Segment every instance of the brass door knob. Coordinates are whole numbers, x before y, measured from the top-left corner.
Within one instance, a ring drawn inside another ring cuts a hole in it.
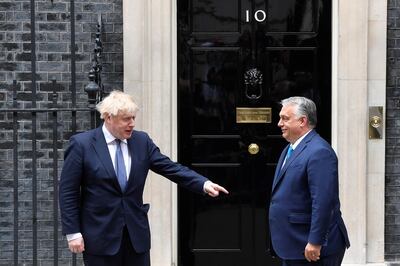
[[[248,152],[253,155],[257,154],[259,151],[259,146],[257,144],[253,143],[249,145],[248,148]]]

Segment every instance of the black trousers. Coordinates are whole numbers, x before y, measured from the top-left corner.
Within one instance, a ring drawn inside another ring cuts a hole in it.
[[[131,243],[128,232],[126,226],[123,230],[123,235],[120,248],[118,252],[114,255],[110,256],[102,256],[94,255],[83,253],[83,258],[85,266],[150,266],[150,252],[148,251],[144,253],[136,253]]]
[[[323,257],[319,260],[315,262],[308,262],[306,259],[302,260],[282,260],[282,266],[304,266],[308,265],[319,266],[340,266],[344,257],[345,249],[343,249],[337,253],[327,256]]]

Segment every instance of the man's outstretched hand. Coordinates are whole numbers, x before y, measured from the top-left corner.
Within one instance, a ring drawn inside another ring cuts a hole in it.
[[[216,197],[218,196],[220,192],[222,192],[226,194],[229,194],[229,192],[223,187],[217,184],[210,181],[206,181],[204,185],[204,190],[208,195],[212,197]]]

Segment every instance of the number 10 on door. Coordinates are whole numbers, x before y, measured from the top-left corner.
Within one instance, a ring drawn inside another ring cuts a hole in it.
[[[266,16],[267,16],[265,11],[263,10],[256,10],[253,15],[254,19],[258,22],[264,22],[266,20]],[[251,18],[251,14],[249,10],[246,10],[246,22],[250,22]]]

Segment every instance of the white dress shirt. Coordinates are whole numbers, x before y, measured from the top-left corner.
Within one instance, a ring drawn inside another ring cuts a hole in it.
[[[108,130],[105,125],[103,123],[102,130],[108,147],[109,153],[115,170],[115,159],[117,143],[116,144],[116,139]],[[121,149],[123,154],[126,171],[127,175],[127,179],[129,179],[129,177],[131,166],[131,157],[128,148],[127,143],[127,139],[123,139],[122,141],[121,139]]]
[[[312,131],[312,129],[310,130],[297,140],[296,141],[293,145],[292,143],[292,149],[295,150],[296,148],[300,143],[309,133],[310,132]]]

